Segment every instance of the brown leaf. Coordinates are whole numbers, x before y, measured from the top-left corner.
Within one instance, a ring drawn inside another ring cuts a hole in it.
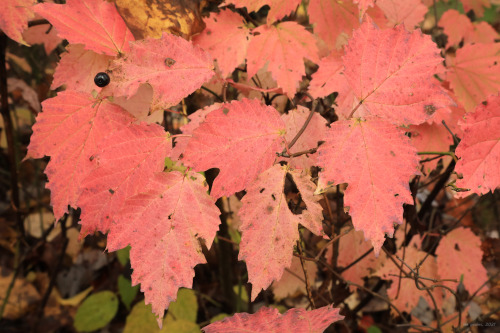
[[[197,0],[173,0],[169,1],[157,0],[115,0],[116,7],[134,36],[138,40],[143,39],[147,37],[158,38],[162,37],[162,32],[166,32],[180,36],[187,39],[196,34],[204,30],[205,26],[201,17],[201,12],[204,6],[204,2]]]

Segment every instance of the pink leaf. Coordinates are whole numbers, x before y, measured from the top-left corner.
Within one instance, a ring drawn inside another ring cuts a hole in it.
[[[335,0],[311,0],[308,8],[310,22],[314,25],[314,33],[318,35],[327,45],[330,50],[340,49],[342,45],[342,40],[352,35],[353,29],[359,27],[359,10],[357,5],[353,4],[352,0],[339,1]]]
[[[345,267],[353,262],[366,252],[372,248],[372,244],[368,241],[366,241],[362,231],[351,230],[348,234],[340,238],[338,252],[339,252],[338,259],[338,265]],[[377,263],[378,263],[374,253],[371,252],[359,263],[342,272],[342,276],[347,280],[360,285],[364,285],[363,277],[369,276],[371,271],[373,271]]]
[[[327,121],[322,116],[315,112],[308,125],[291,150],[291,153],[304,151],[318,146],[318,142],[323,140],[325,134],[327,129]],[[309,115],[310,110],[299,105],[297,108],[289,111],[288,114],[284,114],[281,116],[286,125],[286,134],[285,138],[287,142],[291,141],[302,127]],[[287,160],[289,165],[293,168],[300,169],[308,171],[312,165],[316,165],[317,154],[313,154],[311,155],[303,155],[283,160]]]
[[[469,44],[456,51],[456,57],[447,56],[447,69],[446,78],[449,82],[458,99],[464,106],[467,112],[472,111],[477,105],[485,100],[489,95],[498,93],[500,89],[500,43],[490,43],[486,44]]]
[[[110,87],[114,88],[115,95],[123,95],[129,97],[136,93],[140,85],[147,83],[153,87],[154,93],[153,100],[160,100],[165,108],[179,103],[185,97],[197,89],[214,75],[212,61],[208,53],[183,38],[165,33],[160,40],[150,38],[135,42],[130,44],[130,52],[123,58],[116,60],[112,68],[111,82]]]
[[[456,149],[456,154],[460,159],[457,164],[456,169],[457,173],[462,174],[464,179],[457,179],[457,186],[463,188],[469,188],[474,193],[481,195],[494,190],[500,186],[500,174],[499,170],[500,160],[500,140],[499,136],[500,128],[500,95],[492,96],[486,101],[486,105],[480,104],[476,109],[474,113],[467,114],[465,120],[461,125],[463,131],[464,131],[462,139]],[[466,197],[471,192],[458,192],[457,197]]]
[[[203,328],[204,333],[242,333],[246,332],[263,333],[301,332],[308,333],[322,333],[332,323],[343,319],[344,317],[338,314],[340,310],[331,306],[326,306],[315,310],[307,311],[303,309],[294,308],[289,310],[283,315],[279,314],[279,309],[263,307],[254,314],[242,313],[238,313],[233,316],[211,324]]]
[[[320,61],[318,71],[313,74],[309,89],[310,94],[315,98],[320,98],[325,97],[335,92],[335,89],[340,89],[345,86],[349,90],[348,84],[339,85],[336,81],[339,78],[339,74],[344,70],[344,66],[337,52],[332,52],[331,54]],[[343,92],[336,91],[340,94],[343,94]]]
[[[216,103],[195,112],[188,116],[189,122],[185,125],[181,127],[182,133],[185,135],[192,135],[194,131],[205,119],[208,114],[213,111],[221,108],[224,105],[220,103]],[[179,158],[186,148],[190,140],[190,137],[175,137],[175,146],[172,151],[171,157],[175,159]]]
[[[462,5],[463,3],[464,10],[466,13],[470,10],[473,10],[477,18],[478,17],[482,17],[484,14],[484,8],[490,8],[491,6],[490,0],[462,0]]]
[[[257,175],[271,166],[276,158],[276,153],[281,150],[285,126],[278,113],[273,107],[264,105],[256,100],[243,99],[242,101],[234,101],[229,104],[223,104],[220,108],[209,113],[202,124],[193,131],[193,136],[184,152],[182,162],[198,171],[202,171],[212,168],[219,168],[220,172],[213,184],[211,195],[215,198],[223,196],[228,196],[242,190],[257,177]]]
[[[301,80],[305,74],[304,61],[304,57],[313,61],[319,61],[318,54],[318,50],[313,35],[307,31],[304,27],[294,22],[283,22],[273,26],[260,26],[254,30],[255,35],[250,42],[247,60],[248,76],[252,77],[262,68],[267,64],[269,70],[278,84],[290,98],[294,96]]]
[[[48,56],[63,40],[57,36],[57,31],[49,24],[42,24],[29,27],[23,33],[23,37],[27,43],[32,44],[44,44],[45,51]]]
[[[424,298],[430,306],[433,306],[433,301],[427,292],[431,292],[438,308],[441,309],[444,294],[442,288],[437,288],[429,290],[421,290],[416,287],[415,280],[406,278],[399,280],[399,276],[394,276],[400,269],[390,260],[386,260],[383,267],[374,273],[386,280],[391,280],[392,284],[387,291],[389,297],[399,310],[403,310],[409,313],[416,307],[419,301],[420,297]],[[418,272],[419,276],[424,276],[430,279],[440,280],[436,258],[426,252],[419,250],[413,242],[404,249],[400,248],[397,253],[399,258],[404,258],[405,264],[404,270],[409,271],[407,265],[416,271],[418,266]],[[428,286],[432,285],[431,281],[420,280]],[[421,284],[419,288],[424,288]]]
[[[107,136],[128,126],[134,119],[131,115],[118,106],[105,101],[96,100],[84,93],[72,91],[60,92],[57,97],[48,99],[42,103],[43,111],[37,117],[28,151],[28,157],[40,158],[46,155],[52,157],[46,169],[49,180],[48,187],[51,191],[51,199],[56,219],[61,218],[67,211],[67,205],[77,208],[77,200],[81,190],[81,184],[85,178],[95,166],[90,160],[91,156],[97,152],[97,144]]]
[[[384,241],[384,232],[391,238],[394,230],[393,223],[403,223],[403,203],[412,204],[413,202],[408,183],[411,176],[418,173],[417,169],[419,158],[403,131],[385,121],[374,119],[364,121],[341,121],[331,124],[331,129],[327,132],[326,141],[319,149],[318,165],[324,169],[320,174],[317,193],[334,184],[349,183],[348,187],[345,193],[345,204],[349,209],[355,229],[364,231],[365,238],[371,240],[377,256]]]
[[[465,287],[471,294],[477,291],[488,279],[487,272],[481,262],[483,255],[481,248],[481,239],[469,229],[461,227],[452,231],[442,238],[436,250],[438,270],[439,275],[441,279],[452,279],[461,280],[461,275],[463,275],[463,283]],[[451,288],[456,288],[458,283],[448,282],[443,283],[454,286]]]
[[[284,191],[285,181],[288,169],[279,165],[275,165],[259,175],[255,181],[247,187],[247,193],[242,200],[242,206],[239,212],[241,223],[242,239],[240,245],[239,259],[245,261],[247,266],[249,281],[252,285],[251,300],[255,299],[262,289],[266,288],[275,280],[279,280],[285,268],[291,265],[293,247],[299,238],[298,224],[301,223],[313,228],[312,232],[321,233],[321,219],[313,221],[317,209],[321,212],[321,206],[312,197],[312,193],[305,192],[303,197],[309,195],[311,199],[306,202],[307,208],[301,215],[295,215],[290,211]],[[312,192],[313,184],[308,184],[309,190]],[[292,177],[296,179],[297,174],[292,173]]]
[[[78,44],[72,44],[67,47],[67,51],[61,55],[61,59],[54,74],[54,79],[50,88],[55,89],[60,86],[65,85],[66,89],[90,93],[94,90],[99,91],[102,89],[94,84],[94,78],[97,73],[106,71],[113,57],[107,55],[99,54],[89,50],[84,50],[84,45]]]
[[[272,289],[275,301],[280,301],[290,296],[293,298],[298,293],[305,295],[307,294],[304,276],[304,272],[299,258],[293,256],[290,268],[285,270],[280,280],[277,281],[272,284]],[[305,261],[304,263],[307,273],[307,278],[310,283],[315,280],[318,269],[315,263],[311,261]]]
[[[148,181],[147,190],[128,199],[110,227],[108,238],[108,250],[115,251],[131,244],[130,259],[133,270],[132,279],[134,285],[141,283],[141,289],[145,294],[145,304],[151,304],[160,326],[164,312],[176,298],[178,289],[182,287],[192,288],[194,273],[193,267],[205,261],[198,238],[203,238],[209,248],[218,229],[220,213],[213,200],[207,193],[208,187],[202,175],[191,172],[185,175],[175,171],[168,173],[158,173]]]
[[[71,43],[77,43],[84,44],[86,49],[112,56],[130,51],[128,42],[135,40],[122,18],[117,11],[114,4],[101,0],[67,0],[66,4],[63,5],[48,3],[39,4],[34,7],[36,12],[46,18],[56,29],[60,37],[66,39]]]
[[[242,17],[236,13],[229,10],[222,10],[219,14],[214,14],[209,18],[205,20],[206,26],[205,30],[199,35],[195,36],[193,40],[194,44],[199,46],[208,52],[213,58],[217,60],[218,66],[221,71],[223,77],[226,77],[233,72],[238,65],[244,63],[251,34]]]
[[[428,11],[428,8],[419,0],[377,0],[376,4],[384,13],[392,25],[404,24],[405,28],[410,31],[414,30],[417,25],[424,20],[425,15]]]
[[[10,38],[19,43],[27,45],[23,37],[22,33],[28,26],[28,20],[34,17],[33,6],[36,1],[34,0],[4,0],[2,3],[2,9],[0,12],[0,29]]]
[[[336,91],[344,91],[342,75],[354,93],[358,104],[353,110],[341,110],[340,113],[364,117],[371,115],[385,118],[397,124],[416,124],[424,122],[436,109],[453,103],[451,99],[432,79],[436,67],[442,60],[438,49],[429,36],[422,35],[421,31],[407,32],[401,25],[393,29],[380,30],[369,20],[353,33],[353,37],[346,47],[346,53],[343,58],[345,68],[343,75],[337,72],[338,86],[332,87]]]
[[[164,160],[168,155],[171,149],[171,143],[167,134],[161,126],[154,124],[149,125],[141,124],[130,126],[109,136],[100,142],[99,151],[91,158],[97,166],[85,179],[82,185],[84,189],[78,201],[78,206],[82,208],[81,221],[82,226],[81,234],[85,235],[97,230],[103,233],[107,231],[114,217],[123,207],[126,199],[144,190],[153,174],[163,171],[164,165]]]

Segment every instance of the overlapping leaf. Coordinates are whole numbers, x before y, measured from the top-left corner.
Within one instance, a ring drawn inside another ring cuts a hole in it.
[[[338,314],[340,310],[330,306],[326,306],[315,310],[309,311],[302,309],[296,308],[288,310],[285,314],[281,315],[277,309],[264,307],[254,314],[242,313],[238,313],[233,316],[211,324],[203,328],[204,333],[241,333],[245,332],[264,333],[298,332],[311,333],[321,333],[333,322],[344,319],[344,317]]]
[[[485,22],[476,22],[472,23],[466,15],[461,14],[457,11],[449,8],[442,16],[439,21],[439,26],[443,27],[443,31],[447,36],[447,47],[452,46],[457,46],[462,40],[465,44],[474,43],[493,43],[499,35],[492,26]]]
[[[81,190],[81,183],[95,166],[89,159],[97,150],[97,145],[107,136],[128,126],[134,119],[131,115],[120,107],[105,101],[96,100],[87,94],[73,91],[60,92],[57,97],[49,99],[43,102],[43,112],[39,114],[33,127],[33,131],[27,157],[40,158],[46,155],[52,157],[46,170],[49,180],[48,187],[51,191],[51,201],[56,219],[61,218],[67,211],[67,206],[77,207],[76,203]]]
[[[128,52],[129,48],[129,42],[134,40],[134,38],[115,8],[114,4],[101,0],[67,0],[65,5],[46,3],[39,4],[34,7],[36,12],[46,18],[56,29],[60,37],[66,39],[71,43],[77,43],[84,44],[86,49],[112,56]]]
[[[438,272],[441,279],[454,279],[457,281],[463,281],[463,284],[469,293],[475,293],[488,279],[487,272],[481,262],[483,255],[481,248],[481,239],[469,229],[461,227],[452,231],[442,238],[436,250]],[[447,285],[451,284],[453,289],[457,286],[458,282],[453,282],[447,281]]]
[[[123,95],[129,97],[136,93],[140,85],[147,83],[153,87],[154,92],[153,101],[158,100],[165,108],[177,104],[182,99],[197,89],[214,75],[212,60],[208,54],[200,48],[180,37],[164,33],[161,39],[147,39],[135,42],[130,44],[130,51],[126,57],[116,60],[112,67],[111,86],[114,90],[115,95]]]
[[[72,44],[67,47],[67,52],[61,55],[61,59],[54,74],[54,79],[50,88],[55,89],[60,86],[65,85],[67,90],[81,91],[90,93],[93,90],[101,90],[101,88],[97,87],[94,82],[94,78],[97,73],[106,71],[113,57],[107,55],[99,54],[89,50],[85,50],[83,44]]]
[[[314,33],[318,35],[326,44],[331,51],[340,48],[345,37],[351,37],[353,29],[359,27],[359,11],[358,6],[354,4],[351,0],[340,1],[336,0],[310,0],[308,11],[310,21],[314,26]]]
[[[291,153],[305,151],[318,146],[318,142],[322,141],[327,129],[327,120],[317,113],[314,113],[308,125],[291,150]],[[285,138],[287,142],[291,142],[292,140],[303,126],[307,119],[310,113],[310,110],[299,105],[296,109],[291,110],[286,114],[282,115],[282,118],[286,125],[286,134]],[[311,166],[316,165],[316,154],[311,155],[303,155],[288,159],[288,164],[292,167],[308,171]]]
[[[474,113],[466,115],[466,119],[461,125],[463,132],[463,137],[456,149],[456,154],[460,159],[457,164],[456,169],[457,173],[461,174],[463,178],[457,180],[457,186],[463,188],[468,188],[474,193],[481,195],[500,187],[500,139],[499,135],[500,129],[500,95],[490,97],[486,102],[486,105],[480,104],[476,109]],[[457,196],[462,197],[466,196],[472,192],[458,192]]]
[[[51,24],[41,24],[39,25],[35,25],[28,27],[28,29],[23,32],[23,37],[26,42],[30,44],[43,44],[46,54],[48,55],[62,42],[61,38],[57,36],[57,32],[55,29],[51,29]],[[34,19],[41,19],[40,15],[36,15]]]
[[[33,6],[36,1],[34,0],[4,0],[2,4],[2,9],[0,12],[0,29],[10,38],[22,44],[26,44],[21,33],[28,27],[28,20],[34,17]]]
[[[269,70],[280,87],[281,87],[288,97],[294,96],[302,78],[305,74],[305,70],[303,60],[306,58],[314,62],[319,62],[318,49],[313,35],[307,31],[304,27],[294,22],[284,22],[271,26],[264,25],[254,29],[255,35],[250,42],[247,58],[248,77],[252,77],[262,68],[267,64]]]
[[[418,173],[417,169],[419,159],[414,148],[410,143],[409,138],[405,136],[404,132],[388,122],[375,119],[364,121],[341,121],[333,123],[326,136],[326,143],[319,148],[318,164],[322,167],[318,183],[318,192],[325,188],[334,184],[348,183],[348,187],[345,193],[345,206],[349,208],[355,230],[364,230],[365,238],[371,240],[377,256],[384,241],[384,232],[391,238],[394,230],[393,223],[403,223],[403,203],[412,204],[413,202],[408,183],[411,176]]]
[[[217,60],[218,65],[223,77],[227,77],[239,65],[244,63],[250,38],[250,30],[247,28],[243,19],[240,15],[229,10],[222,10],[220,13],[211,15],[212,16],[205,20],[206,28],[201,34],[196,36],[193,40],[194,44],[199,46],[208,52],[213,58]]]
[[[311,198],[311,200],[304,200],[308,209],[298,216],[288,208],[288,203],[284,191],[285,181],[288,169],[279,165],[275,165],[259,175],[253,183],[247,187],[247,193],[242,200],[242,206],[239,212],[241,223],[242,239],[240,245],[239,259],[245,261],[247,266],[249,281],[252,285],[251,300],[255,299],[262,289],[266,288],[275,280],[279,280],[285,268],[291,265],[293,247],[299,238],[298,226],[299,222],[318,234],[322,233],[321,221],[323,217],[314,211],[322,211],[321,207],[313,197],[314,184],[310,181],[309,189],[303,189],[298,186],[303,198]],[[293,177],[301,178],[298,173],[292,173]],[[310,216],[305,215],[306,211]]]
[[[98,167],[91,172],[84,180],[82,185],[84,189],[78,201],[78,206],[82,209],[81,218],[81,234],[86,235],[97,230],[106,233],[115,216],[122,208],[126,199],[145,189],[150,179],[155,173],[163,171],[165,158],[171,152],[171,142],[164,130],[161,126],[154,124],[149,125],[143,124],[130,126],[107,137],[99,143],[99,151],[91,159]]]
[[[108,250],[114,251],[131,244],[130,259],[134,271],[132,275],[133,285],[141,283],[141,290],[145,293],[145,304],[151,304],[160,326],[164,312],[177,297],[177,290],[182,287],[192,288],[194,273],[193,267],[205,261],[198,238],[204,239],[210,248],[219,224],[219,212],[212,198],[207,193],[208,187],[204,179],[200,174],[191,172],[185,175],[175,171],[168,173],[158,173],[148,181],[147,187],[140,193],[128,199],[123,209],[115,218],[115,222],[111,224],[108,239]]]
[[[257,175],[271,166],[276,158],[276,153],[282,149],[283,136],[285,132],[285,125],[281,119],[279,114],[273,107],[264,105],[257,100],[244,99],[241,101],[234,101],[227,104],[223,104],[220,108],[209,113],[202,124],[193,131],[193,136],[184,152],[182,162],[198,171],[202,171],[212,168],[219,168],[220,172],[213,184],[211,195],[215,197],[228,196],[242,190],[257,177]]]
[[[500,89],[500,43],[490,43],[486,44],[469,44],[456,51],[456,57],[450,55],[446,57],[447,67],[446,78],[458,99],[464,106],[466,111],[470,112],[480,103],[485,100],[491,94],[496,94]]]
[[[339,85],[336,81],[340,78],[336,74],[340,73],[344,70],[344,66],[339,56],[336,52],[332,52],[329,56],[322,58],[318,65],[319,65],[318,71],[313,74],[312,77],[309,88],[309,93],[315,98],[320,98],[325,97],[337,91],[335,89],[341,89],[345,87],[343,90],[349,89],[348,84]],[[340,95],[345,95],[344,91],[338,91]]]
[[[420,0],[407,0],[403,1],[397,0],[377,0],[376,4],[384,13],[392,25],[404,24],[406,28],[411,31],[421,22],[423,21],[428,9]]]
[[[339,110],[343,114],[365,117],[370,115],[384,118],[396,124],[418,124],[426,120],[436,109],[453,103],[449,97],[432,79],[436,67],[442,60],[439,54],[439,50],[429,36],[424,36],[418,29],[412,33],[408,32],[401,26],[392,29],[380,30],[369,19],[356,31],[346,47],[346,52],[343,58],[345,69],[342,73],[335,73],[336,79],[332,85],[333,91],[344,91],[343,85],[347,82],[354,93],[358,104],[351,110]]]

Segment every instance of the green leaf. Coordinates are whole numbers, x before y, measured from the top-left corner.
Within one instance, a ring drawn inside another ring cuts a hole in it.
[[[367,329],[367,333],[382,333],[382,330],[376,326],[374,325],[371,326]]]
[[[123,333],[141,333],[145,332],[152,333],[156,333],[160,332],[155,316],[153,315],[151,305],[145,305],[144,300],[134,305],[130,313],[127,317]]]
[[[128,246],[116,252],[116,254],[117,258],[121,265],[124,266],[129,262],[129,258],[130,246]]]
[[[179,333],[199,333],[200,329],[198,325],[194,323],[183,319],[175,320],[170,317],[170,319],[166,318],[163,322],[163,328],[160,330],[157,323],[156,318],[152,311],[151,305],[145,305],[144,300],[134,305],[130,313],[127,317],[125,327],[123,333],[141,333],[145,332],[150,333],[168,333],[172,332]]]
[[[118,288],[119,294],[123,303],[126,307],[129,311],[130,310],[130,306],[132,302],[135,298],[137,294],[139,289],[139,285],[133,286],[132,288],[131,282],[130,280],[126,278],[122,275],[121,274],[118,278]]]
[[[195,323],[196,321],[198,309],[197,299],[196,295],[194,291],[190,289],[181,288],[178,292],[176,301],[170,304],[167,314],[166,323],[170,321],[177,320],[183,320]]]
[[[228,314],[226,313],[221,313],[215,316],[210,319],[210,323],[215,323],[213,322],[219,321],[231,315]]]
[[[117,312],[119,303],[118,299],[114,293],[110,291],[103,291],[91,295],[84,301],[78,309],[75,318],[74,325],[78,332],[90,332],[104,327],[113,319]]]
[[[192,322],[184,320],[177,320],[173,321],[167,321],[164,326],[164,330],[163,328],[161,332],[166,332],[187,333],[200,333],[200,329],[198,325]]]

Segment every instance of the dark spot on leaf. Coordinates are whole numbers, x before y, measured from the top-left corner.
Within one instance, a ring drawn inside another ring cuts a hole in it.
[[[211,30],[207,30],[206,33],[207,35],[211,35],[212,31],[211,33]]]
[[[170,58],[166,58],[165,60],[165,64],[167,67],[171,67],[177,62],[174,59]]]
[[[400,195],[397,193],[393,195],[395,196],[393,197],[396,197]]]
[[[229,113],[229,109],[228,108],[224,108],[223,111],[224,115],[227,115]]]
[[[454,248],[456,249],[454,250],[461,251],[459,247],[458,243],[456,243]]]
[[[432,105],[425,105],[424,107],[424,111],[429,115],[433,115],[435,113],[436,109],[436,107]]]
[[[90,161],[93,161],[95,157],[94,155],[91,155],[89,158]]]
[[[193,176],[189,177],[192,179],[190,180],[196,181],[197,179],[197,178]]]
[[[390,153],[394,158],[396,155],[391,149]]]
[[[168,219],[171,219],[172,215],[171,213],[169,216],[168,214]]]
[[[268,213],[270,213],[274,210],[272,206],[267,206],[266,209]]]
[[[259,193],[263,193],[265,190],[265,188],[262,188],[259,192]]]
[[[274,194],[271,195],[273,200],[276,201],[276,196],[275,198]]]
[[[112,194],[116,193],[115,192],[115,191],[111,189],[107,190]]]

